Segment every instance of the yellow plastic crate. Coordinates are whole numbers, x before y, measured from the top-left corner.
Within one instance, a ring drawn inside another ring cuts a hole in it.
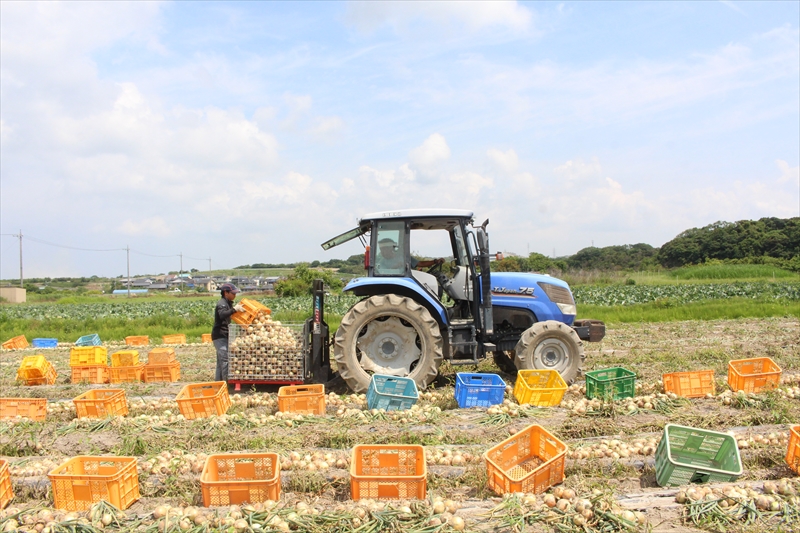
[[[244,312],[236,312],[231,316],[231,320],[236,323],[242,325],[247,325],[252,323],[260,313],[270,314],[271,310],[259,302],[254,300],[246,299],[242,299],[238,304],[244,307]]]
[[[149,336],[126,336],[125,341],[127,346],[136,346],[149,345]]]
[[[149,351],[147,365],[164,365],[176,362],[176,356],[174,348],[157,348]]]
[[[108,364],[107,348],[100,346],[86,346],[84,347],[72,347],[70,353],[70,367],[76,367],[106,365]]]
[[[143,380],[144,369],[145,365],[140,363],[139,365],[126,366],[108,367],[109,383],[134,382],[144,381]]]
[[[111,354],[112,367],[127,367],[139,365],[139,352],[136,350],[123,350]]]
[[[0,459],[0,509],[2,509],[13,499],[14,495],[9,472],[9,465],[8,461],[4,459]]]
[[[517,376],[514,389],[514,395],[520,405],[527,404],[542,407],[556,406],[560,404],[567,389],[567,385],[559,373],[554,370],[544,370],[531,369],[527,370],[519,370]]]
[[[102,418],[110,416],[124,416],[128,414],[128,407],[124,389],[93,389],[84,393],[73,399],[76,410],[76,414],[78,418]]]
[[[668,373],[662,375],[663,388],[665,392],[672,392],[682,397],[691,398],[701,398],[709,394],[715,394],[714,370],[700,370],[698,371],[691,371]]]
[[[743,391],[747,393],[756,393],[777,388],[780,384],[781,368],[771,359],[767,357],[736,360],[729,361],[728,368],[728,383],[733,391]]]
[[[140,497],[136,457],[105,457],[80,456],[71,458],[48,474],[52,487],[55,508],[67,511],[86,511],[95,503],[104,500],[122,510],[127,508]]]
[[[47,412],[47,398],[0,398],[0,420],[5,419],[13,419],[17,417],[27,418],[34,421],[41,421],[45,420]]]
[[[41,378],[45,375],[51,365],[50,364],[43,355],[33,355],[24,357],[18,369],[17,376],[19,380],[24,381],[28,380],[28,379]]]
[[[500,495],[517,492],[542,493],[554,485],[562,483],[565,476],[564,471],[567,446],[561,441],[542,427],[534,424],[505,440],[484,453],[487,469],[487,485],[495,492]]]
[[[210,333],[206,333],[201,335],[201,339],[202,343],[211,343],[212,341],[212,336]]]

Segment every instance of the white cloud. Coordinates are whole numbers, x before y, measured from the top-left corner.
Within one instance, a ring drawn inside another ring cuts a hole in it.
[[[462,1],[452,0],[445,2],[388,2],[354,1],[348,2],[346,19],[362,32],[369,33],[386,24],[400,30],[414,22],[429,22],[435,24],[441,29],[442,25],[455,24],[471,31],[476,31],[493,27],[499,27],[519,32],[529,29],[532,23],[533,16],[530,10],[522,6],[515,0]]]
[[[569,183],[581,182],[593,177],[598,176],[602,173],[602,168],[597,158],[593,158],[588,164],[579,158],[575,160],[570,160],[554,169],[555,174],[562,177]]]
[[[504,152],[498,149],[492,148],[487,151],[487,155],[493,163],[505,172],[513,172],[519,167],[519,160],[517,154],[514,149],[509,149],[508,151]]]
[[[155,216],[137,220],[125,219],[116,229],[121,233],[128,236],[145,235],[162,237],[172,234],[169,226],[163,218],[159,216]]]
[[[434,133],[427,138],[420,146],[415,148],[409,152],[409,161],[416,167],[420,169],[427,170],[442,162],[448,160],[451,154],[450,149],[444,137],[440,134]]]
[[[778,183],[788,183],[797,185],[800,189],[800,166],[790,167],[786,161],[782,160],[776,160],[777,165],[781,171],[781,175],[778,179]]]
[[[316,124],[310,131],[313,135],[325,138],[329,138],[334,136],[343,130],[344,126],[344,122],[339,116],[330,116],[328,117],[319,117],[315,118]]]

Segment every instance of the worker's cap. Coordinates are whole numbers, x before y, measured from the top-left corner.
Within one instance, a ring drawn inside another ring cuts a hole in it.
[[[223,292],[231,292],[235,294],[239,293],[240,292],[238,288],[234,285],[230,283],[225,283],[220,286],[220,291]]]
[[[395,246],[396,242],[392,239],[388,237],[379,240],[379,245],[390,245]]]

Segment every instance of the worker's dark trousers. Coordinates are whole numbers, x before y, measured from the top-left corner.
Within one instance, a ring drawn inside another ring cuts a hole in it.
[[[222,338],[212,341],[216,350],[217,359],[216,364],[215,381],[227,381],[228,377],[228,365],[229,361],[228,356],[228,338]]]

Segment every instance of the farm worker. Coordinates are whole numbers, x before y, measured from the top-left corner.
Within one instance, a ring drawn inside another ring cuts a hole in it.
[[[387,237],[379,240],[379,251],[376,260],[376,268],[379,273],[392,273],[392,271],[404,270],[404,265],[403,254],[398,251],[397,243],[391,238]],[[419,267],[428,267],[445,262],[442,258],[430,260],[418,260],[412,256],[410,258],[411,269],[416,269]]]
[[[227,381],[228,373],[228,339],[229,333],[228,328],[231,321],[231,316],[236,312],[240,312],[244,311],[244,307],[240,304],[233,305],[236,295],[240,290],[234,285],[229,283],[225,283],[220,287],[221,299],[217,302],[214,313],[214,324],[211,334],[217,357],[216,364],[215,381]]]

